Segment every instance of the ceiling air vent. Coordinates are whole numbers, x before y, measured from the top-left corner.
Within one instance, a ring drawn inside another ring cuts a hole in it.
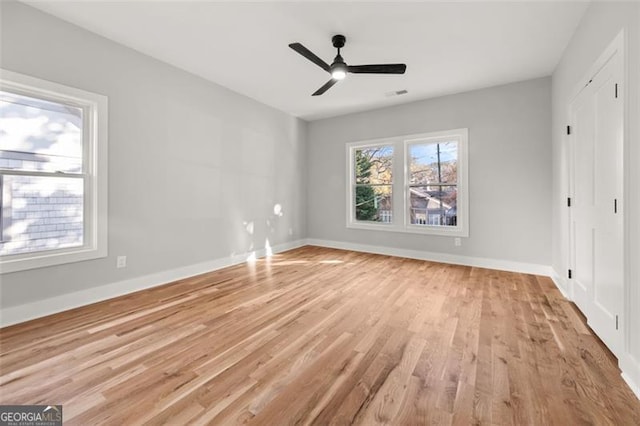
[[[390,92],[385,93],[386,98],[387,97],[391,97],[403,95],[407,94],[408,92],[408,91],[404,89],[402,90],[401,90]]]

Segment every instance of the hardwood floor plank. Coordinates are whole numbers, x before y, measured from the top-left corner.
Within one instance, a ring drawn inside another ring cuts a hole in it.
[[[616,360],[593,333],[578,310],[561,295],[549,278],[515,273],[307,246],[265,259],[231,267],[0,330],[0,404],[62,404],[66,425],[176,424],[345,425],[407,425],[640,424],[640,403],[622,380]]]

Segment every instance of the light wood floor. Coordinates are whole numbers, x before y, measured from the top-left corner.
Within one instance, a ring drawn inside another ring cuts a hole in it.
[[[574,307],[561,296],[549,278],[312,247],[305,247],[250,265],[241,265],[38,320],[0,330],[0,404],[62,404],[66,424],[256,424],[461,424],[573,425],[582,424],[640,425],[640,403],[622,381],[614,359],[586,326]]]

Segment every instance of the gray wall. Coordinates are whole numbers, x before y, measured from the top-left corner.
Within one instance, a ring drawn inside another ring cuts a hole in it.
[[[2,2],[0,64],[2,68],[105,95],[109,97],[109,258],[9,274],[0,275],[0,307],[9,307],[144,275],[225,257],[264,247],[267,238],[271,246],[305,237],[305,122],[38,11],[22,4]],[[128,268],[115,269],[117,255],[128,255]],[[274,215],[274,204],[282,204],[283,216]],[[250,234],[245,225],[254,222],[254,233]]]
[[[546,265],[550,265],[550,200],[551,191],[550,78],[522,82],[313,122],[309,124],[308,149],[308,236],[312,238],[389,247],[445,253]],[[345,143],[349,142],[465,127],[469,129],[470,237],[462,240],[462,247],[454,247],[453,238],[378,231],[346,229],[345,199],[346,177]]]
[[[632,379],[640,385],[640,169],[640,107],[640,4],[635,2],[593,2],[587,10],[553,75],[552,81],[553,135],[553,239],[553,254],[552,265],[561,283],[569,266],[568,213],[565,206],[568,189],[568,165],[564,130],[568,122],[568,110],[571,95],[594,62],[620,31],[625,29],[627,48],[627,82],[624,94],[627,99],[628,114],[626,118],[625,157],[626,176],[624,213],[626,221],[625,227],[626,301],[627,348],[627,354],[620,360],[627,374],[636,374]]]

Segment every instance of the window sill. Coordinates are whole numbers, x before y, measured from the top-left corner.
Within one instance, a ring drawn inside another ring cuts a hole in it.
[[[415,234],[424,235],[428,235],[469,238],[469,234],[468,230],[461,227],[448,227],[448,228],[432,226],[408,225],[406,227],[393,224],[383,223],[371,223],[349,222],[347,224],[347,228],[352,229],[371,230],[378,231]]]
[[[100,248],[82,247],[78,248],[59,250],[54,250],[36,253],[28,253],[20,255],[13,255],[5,256],[0,262],[0,274],[10,273],[71,263],[101,258],[108,256],[106,248]]]

